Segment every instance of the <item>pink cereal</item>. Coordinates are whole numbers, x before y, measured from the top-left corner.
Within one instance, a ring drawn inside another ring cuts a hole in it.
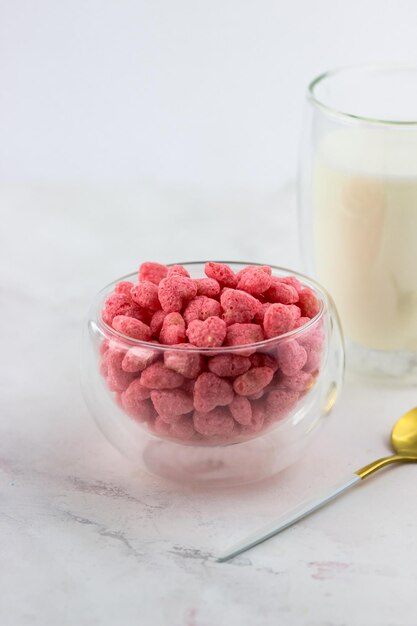
[[[244,291],[229,289],[225,289],[220,297],[220,301],[223,311],[223,318],[227,325],[230,325],[236,323],[249,323],[253,319],[255,315],[262,307],[261,303],[254,297]]]
[[[138,278],[140,282],[146,280],[158,285],[162,279],[166,277],[168,272],[168,268],[164,265],[158,263],[150,262],[142,263],[139,269]]]
[[[250,401],[246,397],[240,396],[235,396],[232,402],[229,406],[229,409],[233,417],[239,424],[243,425],[247,425],[251,422],[252,416],[252,409]]]
[[[237,277],[228,265],[214,262],[210,262],[205,264],[205,272],[206,276],[215,280],[219,283],[221,287],[236,287],[237,281]]]
[[[210,411],[216,407],[230,404],[234,396],[231,384],[227,381],[210,372],[201,374],[197,379],[194,388],[194,406],[197,411],[204,412]]]
[[[121,395],[121,403],[124,410],[131,416],[135,418],[139,421],[147,421],[152,417],[153,413],[152,406],[147,399],[150,397],[150,391],[140,385],[139,379],[135,379]]]
[[[118,294],[122,294],[130,298],[130,292],[134,285],[132,282],[128,281],[121,281],[116,284],[116,285],[114,289],[114,293]]]
[[[130,296],[122,293],[113,293],[106,301],[102,313],[102,320],[111,327],[114,317],[120,315],[125,315],[146,322],[148,318],[147,313],[131,300]]]
[[[251,367],[251,363],[250,359],[244,356],[231,354],[216,355],[208,360],[208,369],[219,377],[233,377],[241,375]]]
[[[281,344],[276,348],[278,364],[282,372],[287,376],[291,376],[302,369],[305,365],[307,360],[307,353],[304,347],[299,344],[295,339]]]
[[[236,394],[243,396],[247,396],[255,394],[268,385],[272,380],[274,373],[269,367],[258,367],[257,368],[253,368],[235,379],[233,383],[233,388]]]
[[[133,286],[131,290],[131,297],[133,301],[143,308],[153,312],[161,308],[161,306],[158,297],[158,286],[150,281],[142,281],[137,285]]]
[[[185,323],[180,313],[176,312],[172,312],[167,314],[163,321],[162,327],[160,332],[159,339],[161,344],[171,345],[185,342],[186,337],[185,330]]]
[[[281,279],[277,277],[273,277],[271,285],[267,291],[266,290],[265,296],[269,301],[275,303],[289,304],[293,304],[298,303],[299,295],[295,287],[285,283]]]
[[[235,323],[228,327],[227,326],[227,331],[225,344],[228,346],[240,346],[259,342],[264,340],[264,335],[260,326],[252,323],[245,324]],[[248,356],[253,353],[256,349],[250,349],[239,353],[243,356]]]
[[[265,303],[262,303],[260,308],[257,311],[255,315],[254,320],[257,324],[262,325],[263,325],[264,317],[267,310],[271,305],[271,303],[267,302],[263,302]]]
[[[299,328],[310,322],[310,318],[308,317],[300,317],[297,321],[294,327],[295,328]]]
[[[260,402],[251,402],[252,415],[251,420],[248,424],[243,426],[241,431],[243,435],[250,435],[255,434],[261,431],[264,426],[265,418],[265,409],[264,404],[261,400]]]
[[[194,427],[197,432],[206,437],[227,437],[231,435],[235,427],[235,421],[227,410],[223,408],[217,407],[211,411],[205,412],[195,411],[193,417]]]
[[[123,392],[122,397],[122,402],[123,406],[134,406],[135,402],[139,401],[141,402],[151,397],[151,390],[143,386],[141,382],[140,378],[135,378],[130,384],[127,389]]]
[[[267,266],[253,266],[248,268],[240,274],[237,286],[238,289],[249,293],[250,294],[257,296],[265,292],[269,289],[272,280],[271,269]]]
[[[170,436],[171,432],[171,426],[164,420],[160,417],[158,415],[155,419],[153,426],[153,429],[155,433],[161,436]]]
[[[153,337],[157,339],[161,330],[163,323],[164,320],[167,314],[167,313],[161,310],[157,310],[153,315],[150,322],[150,329]]]
[[[293,329],[297,320],[300,316],[300,309],[294,305],[285,305],[281,303],[274,303],[266,311],[263,324],[266,337],[270,338],[284,334]]]
[[[319,301],[316,296],[312,290],[308,288],[305,288],[300,291],[299,296],[299,300],[298,304],[300,308],[302,316],[312,318],[318,313],[320,309],[320,305]]]
[[[309,373],[301,370],[297,372],[291,376],[283,376],[281,379],[279,384],[280,388],[284,388],[293,391],[299,392],[303,392],[309,390],[313,386],[314,382],[313,376]]]
[[[188,416],[181,416],[178,420],[171,424],[170,431],[170,436],[180,440],[187,441],[193,438],[196,433],[194,426],[193,419]]]
[[[125,354],[124,350],[110,348],[106,354],[107,378],[106,380],[108,388],[113,391],[124,391],[129,385],[135,377],[135,374],[126,372],[122,369],[122,364]]]
[[[190,274],[189,273],[183,266],[179,265],[173,265],[168,267],[168,271],[167,275],[168,277],[176,275],[182,276],[190,278]]]
[[[220,287],[219,283],[215,280],[210,278],[198,278],[200,279],[193,279],[197,286],[197,295],[204,295],[208,297],[215,297],[219,295],[220,291]]]
[[[164,311],[168,313],[173,312],[180,312],[185,304],[196,296],[197,287],[194,281],[190,278],[179,275],[172,275],[161,280],[158,289],[158,295],[161,306]]]
[[[140,340],[145,341],[149,341],[151,338],[151,332],[149,326],[140,321],[140,320],[123,315],[119,315],[113,318],[112,324],[113,328],[117,331],[129,337]]]
[[[144,370],[141,376],[141,383],[142,385],[151,389],[173,389],[181,386],[184,380],[183,376],[176,372],[168,368],[161,362],[157,362],[152,364]]]
[[[213,316],[208,318],[204,321],[196,320],[192,321],[189,325],[186,332],[188,338],[191,343],[198,347],[221,347],[226,336],[226,323],[218,317]]]
[[[221,304],[216,300],[203,295],[197,296],[190,301],[184,311],[184,320],[188,326],[193,320],[199,320],[203,321],[212,316],[220,317],[221,313]]]
[[[317,350],[310,350],[307,354],[307,359],[303,369],[306,372],[312,373],[318,371],[320,368],[321,363],[322,355],[321,351]]]
[[[192,397],[188,395],[180,389],[174,389],[172,390],[155,390],[151,392],[151,398],[155,409],[161,418],[167,422],[172,423],[179,419],[180,416],[190,412],[194,409]]]
[[[292,276],[286,276],[284,277],[280,277],[281,282],[282,282],[291,286],[296,289],[297,292],[299,292],[303,289],[303,285],[301,283],[296,277]]]
[[[181,347],[181,350],[167,351],[164,354],[164,364],[170,369],[177,372],[188,379],[194,379],[202,371],[204,362],[203,356],[196,351],[189,350],[193,347],[191,344],[179,344],[175,347]]]
[[[122,364],[122,369],[127,372],[138,372],[142,371],[152,363],[158,356],[156,351],[147,348],[141,347],[133,347],[127,351],[123,359]]]
[[[270,391],[267,398],[267,409],[271,414],[271,419],[279,419],[283,417],[293,409],[297,403],[299,395],[297,391],[282,389],[275,389]]]
[[[274,374],[278,368],[278,364],[275,358],[273,358],[270,354],[266,353],[257,352],[250,357],[252,367],[268,367],[273,370]]]

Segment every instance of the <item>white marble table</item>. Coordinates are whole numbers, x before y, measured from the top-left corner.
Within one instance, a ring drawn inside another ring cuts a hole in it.
[[[2,221],[0,248],[2,351],[0,446],[1,507],[0,512],[0,623],[5,626],[111,626],[239,626],[272,625],[299,626],[416,626],[415,597],[417,586],[417,467],[392,468],[270,541],[226,564],[215,563],[215,557],[222,548],[387,450],[387,435],[396,416],[417,402],[416,390],[379,388],[347,382],[340,403],[302,461],[265,484],[222,491],[185,489],[140,473],[107,443],[94,425],[80,396],[78,370],[80,326],[92,294],[108,281],[135,268],[140,259],[167,261],[209,258],[258,260],[297,267],[294,192],[290,185],[275,195],[209,194],[176,190],[156,191],[149,184],[125,191],[82,187],[1,186]]]

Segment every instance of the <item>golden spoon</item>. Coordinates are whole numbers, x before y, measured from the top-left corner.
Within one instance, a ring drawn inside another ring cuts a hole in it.
[[[267,527],[259,530],[252,535],[234,545],[217,559],[220,562],[226,561],[270,538],[320,508],[346,491],[376,471],[390,464],[408,462],[417,462],[417,406],[403,415],[396,423],[391,433],[391,444],[396,454],[379,459],[363,467],[346,479],[335,486],[324,494],[300,505],[293,510],[271,524]]]

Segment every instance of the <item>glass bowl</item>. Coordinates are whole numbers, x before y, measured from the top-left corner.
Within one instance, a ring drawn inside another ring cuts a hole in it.
[[[114,330],[103,321],[101,313],[105,301],[119,281],[126,280],[137,281],[136,273],[118,279],[100,291],[92,303],[84,335],[81,365],[81,379],[84,398],[99,427],[111,443],[144,470],[174,481],[226,485],[254,482],[271,476],[287,467],[299,458],[325,415],[333,408],[342,384],[344,372],[344,352],[342,332],[336,310],[329,294],[316,282],[302,275],[284,268],[272,267],[273,276],[295,276],[303,285],[314,290],[320,304],[319,313],[305,325],[278,337],[247,345],[213,348],[176,347],[132,339]],[[194,387],[197,378],[211,376],[213,372],[221,378],[219,388],[210,401],[217,408],[199,405]],[[193,278],[204,276],[204,262],[182,263]],[[166,412],[174,402],[181,402],[183,416],[170,420]],[[153,372],[152,398],[140,382],[140,377],[148,377]],[[252,379],[252,368],[268,376],[262,381]],[[227,263],[236,273],[250,263]],[[239,393],[241,384],[246,384],[243,397]]]

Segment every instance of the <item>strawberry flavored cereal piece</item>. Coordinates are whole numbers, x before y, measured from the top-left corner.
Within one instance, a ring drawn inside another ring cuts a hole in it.
[[[184,380],[183,376],[173,370],[168,368],[161,362],[157,362],[152,364],[144,370],[141,376],[141,383],[142,385],[151,389],[173,389],[181,386]]]
[[[269,392],[267,399],[267,409],[272,415],[276,419],[283,417],[293,409],[297,403],[299,395],[297,391],[282,389],[276,389]]]
[[[126,372],[122,369],[122,363],[124,358],[125,352],[124,350],[110,348],[106,354],[107,378],[106,377],[107,386],[113,391],[124,391],[136,376],[132,373]]]
[[[108,348],[107,350],[102,353],[101,354],[100,363],[99,367],[100,373],[104,378],[106,378],[108,374],[108,367],[107,362],[109,354]]]
[[[133,347],[127,351],[123,359],[122,364],[122,369],[127,372],[138,372],[142,371],[154,361],[156,360],[157,356],[157,351],[146,348],[138,347]]]
[[[138,421],[147,421],[151,419],[154,413],[152,405],[148,400],[150,393],[147,389],[140,385],[139,379],[135,379],[121,395],[121,404],[124,410]]]
[[[138,275],[139,282],[144,281],[149,281],[157,285],[159,284],[162,279],[166,277],[168,272],[168,268],[164,265],[158,263],[150,262],[146,262],[141,264]]]
[[[205,321],[195,320],[190,323],[187,329],[186,334],[191,343],[198,347],[217,347],[221,346],[226,336],[226,323],[218,317],[213,316],[206,319]]]
[[[194,427],[197,432],[206,437],[227,437],[231,435],[235,427],[235,421],[227,410],[223,408],[218,407],[211,411],[205,412],[195,411],[193,417]]]
[[[247,357],[239,355],[229,354],[223,354],[209,358],[208,365],[209,370],[220,377],[233,377],[241,375],[251,367],[251,361]]]
[[[219,283],[221,287],[236,287],[237,282],[237,278],[231,268],[225,264],[218,263],[214,262],[210,262],[205,264],[205,272],[206,276],[215,280]]]
[[[208,412],[218,406],[222,406],[230,404],[232,401],[234,396],[231,384],[227,381],[210,372],[200,374],[196,381],[194,388],[194,406],[197,411],[204,412]]]
[[[256,343],[264,340],[264,335],[259,325],[251,323],[235,323],[227,328],[226,341],[226,345],[231,346],[236,346]],[[247,354],[243,352],[241,354]]]
[[[141,402],[151,397],[151,390],[143,386],[141,382],[140,378],[135,378],[130,384],[126,390],[122,394],[122,402],[123,406],[128,405],[133,406],[135,402]]]
[[[164,362],[165,366],[177,372],[188,379],[194,379],[202,372],[204,361],[202,355],[189,349],[193,347],[192,344],[180,344],[177,346],[185,349],[180,350],[164,352]]]
[[[297,320],[300,316],[300,309],[294,305],[285,305],[281,303],[274,303],[266,311],[263,324],[266,337],[270,338],[281,335],[288,332],[293,329]]]
[[[298,328],[303,326],[309,322],[310,322],[310,318],[308,317],[300,317],[297,321],[294,328]]]
[[[170,431],[170,436],[185,441],[192,439],[196,432],[194,426],[193,419],[187,416],[181,416],[178,420],[171,424]]]
[[[253,402],[251,406],[252,414],[251,421],[247,424],[242,427],[241,433],[244,435],[248,435],[255,434],[261,431],[264,426],[265,419],[266,415],[265,408],[263,402]]]
[[[169,267],[168,266],[168,271],[167,275],[168,277],[176,275],[188,277],[189,279],[190,275],[189,273],[183,266],[179,265],[173,265]]]
[[[163,322],[167,314],[167,313],[161,310],[157,310],[153,315],[150,322],[150,329],[153,337],[158,338],[163,324]]]
[[[161,418],[162,417],[157,416],[154,421],[153,428],[154,432],[161,436],[170,436],[171,432],[171,425]]]
[[[280,369],[286,376],[291,376],[300,370],[305,366],[307,359],[307,353],[304,347],[299,344],[295,339],[281,344],[277,348],[277,358]]]
[[[320,309],[320,305],[319,301],[313,291],[309,288],[303,288],[299,293],[299,299],[298,306],[300,307],[302,316],[312,318],[318,313]]]
[[[286,276],[284,277],[280,277],[280,281],[291,286],[296,289],[297,293],[301,291],[303,287],[301,283],[296,277],[292,276]]]
[[[243,425],[247,425],[251,422],[252,418],[252,409],[250,401],[246,397],[240,396],[235,396],[232,402],[229,406],[229,409],[233,417],[239,424]]]
[[[257,352],[250,357],[252,367],[262,367],[266,366],[273,370],[274,374],[278,368],[278,364],[276,360],[269,354],[265,353]]]
[[[221,304],[216,300],[203,295],[197,296],[190,301],[184,311],[184,320],[188,326],[193,320],[199,320],[203,321],[212,316],[220,317],[221,311]]]
[[[130,296],[122,293],[114,293],[106,300],[102,314],[102,320],[111,327],[114,317],[121,315],[126,315],[140,320],[146,322],[147,318],[146,312],[131,300]]]
[[[181,387],[187,394],[192,395],[194,394],[194,390],[196,379],[186,379]]]
[[[220,298],[220,302],[223,309],[223,320],[229,325],[236,323],[249,323],[254,317],[256,313],[260,310],[262,306],[258,300],[244,291],[229,289],[225,289]]]
[[[143,308],[147,309],[152,312],[157,310],[161,308],[161,306],[158,297],[158,286],[150,281],[142,281],[131,289],[131,297],[133,301]]]
[[[313,386],[314,382],[313,376],[309,373],[301,370],[297,372],[291,376],[283,376],[279,384],[279,388],[284,388],[292,391],[303,392],[309,389]]]
[[[258,324],[263,325],[264,317],[267,310],[271,305],[272,304],[268,302],[264,302],[257,311],[254,317],[254,321]]]
[[[171,423],[179,419],[180,416],[190,412],[194,410],[193,400],[190,396],[180,389],[174,389],[172,390],[155,390],[151,392],[151,396],[152,402],[159,416],[167,422]]]
[[[311,350],[307,352],[307,359],[303,369],[306,372],[312,373],[317,371],[320,367],[322,356],[321,351],[317,350]]]
[[[112,326],[115,330],[123,334],[132,338],[144,341],[149,341],[151,338],[151,332],[149,326],[140,321],[140,320],[123,315],[119,315],[113,318]]]
[[[180,313],[176,312],[168,313],[164,319],[160,333],[159,340],[161,344],[171,345],[185,342],[186,337],[185,330],[185,323]]]
[[[265,389],[261,389],[261,390],[255,393],[248,396],[246,397],[250,400],[257,400],[263,397],[265,393]]]
[[[271,284],[272,279],[271,272],[271,268],[267,266],[254,266],[246,268],[241,274],[239,272],[237,288],[256,296],[262,294],[268,290]]]
[[[235,393],[241,396],[247,396],[255,394],[268,385],[271,381],[274,374],[273,370],[267,367],[256,367],[258,368],[253,368],[235,379],[233,383],[233,388]]]
[[[199,278],[194,280],[197,286],[197,295],[204,295],[208,297],[216,297],[220,292],[220,287],[219,283],[215,280],[211,278]]]
[[[194,281],[190,278],[179,275],[172,275],[161,280],[158,289],[158,296],[162,308],[166,313],[175,312],[180,312],[185,304],[190,300],[195,297],[197,291],[197,287]]]
[[[134,286],[133,282],[127,281],[119,281],[121,282],[117,283],[114,289],[114,293],[126,295],[129,299],[131,290]]]
[[[276,303],[289,304],[293,304],[297,303],[299,299],[299,295],[296,289],[292,286],[284,282],[279,278],[273,276],[271,285],[265,294],[265,297],[271,302]]]

